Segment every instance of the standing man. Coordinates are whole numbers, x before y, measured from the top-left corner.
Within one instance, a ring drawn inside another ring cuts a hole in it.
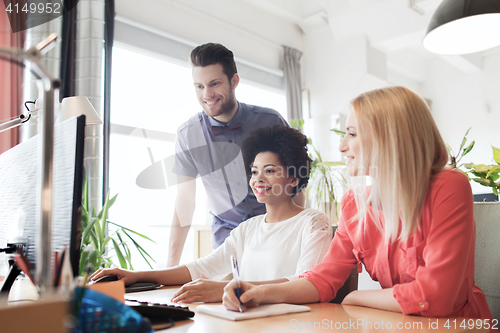
[[[230,231],[248,218],[265,213],[265,206],[257,201],[248,184],[240,148],[243,141],[253,129],[278,124],[288,125],[279,113],[272,109],[240,103],[236,100],[235,90],[240,80],[232,52],[220,44],[208,43],[194,48],[190,55],[195,92],[203,110],[192,117],[178,128],[176,142],[176,158],[172,172],[177,175],[177,194],[170,238],[167,265],[169,267],[179,264],[180,258],[191,223],[195,207],[196,176],[201,176],[210,206],[210,213],[213,219],[212,228],[212,247],[216,248],[224,242]]]

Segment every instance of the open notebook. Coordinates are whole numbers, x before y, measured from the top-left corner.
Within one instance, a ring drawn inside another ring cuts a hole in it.
[[[241,320],[265,317],[291,313],[306,312],[311,310],[309,307],[301,305],[285,304],[269,304],[257,306],[258,307],[249,308],[243,313],[228,310],[222,305],[208,305],[210,304],[196,306],[196,312],[207,314],[234,321]]]

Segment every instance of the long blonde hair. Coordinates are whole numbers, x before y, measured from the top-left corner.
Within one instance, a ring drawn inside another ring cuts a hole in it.
[[[362,154],[362,162],[364,170],[368,170],[373,182],[369,194],[362,205],[358,205],[359,216],[364,220],[369,204],[374,208],[372,216],[377,224],[381,226],[378,210],[383,211],[386,240],[395,240],[398,236],[405,241],[411,233],[419,229],[419,222],[431,177],[444,168],[448,160],[448,152],[426,103],[418,94],[407,88],[399,86],[394,86],[371,91],[361,94],[351,102],[357,124]]]

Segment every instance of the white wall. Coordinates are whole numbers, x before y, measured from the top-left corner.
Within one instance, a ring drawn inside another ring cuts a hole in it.
[[[267,13],[243,1],[239,1],[236,7],[234,0],[207,1],[203,0],[178,1],[174,0],[141,0],[140,3],[134,0],[122,1],[116,1],[116,11],[118,16],[122,16],[148,26],[193,46],[199,45],[207,42],[219,42],[233,51],[237,59],[246,60],[269,69],[280,71],[281,67],[281,57],[283,44],[302,50],[302,34],[297,25],[286,20]]]
[[[437,59],[432,62],[429,79],[425,85],[425,95],[432,100],[433,113],[439,128],[444,139],[456,152],[467,129],[472,127],[468,137],[470,141],[475,140],[476,144],[471,153],[464,158],[462,162],[481,164],[491,164],[493,156],[491,146],[500,147],[500,131],[498,125],[500,121],[500,65],[500,55],[484,57],[482,67],[476,73],[464,73],[441,59]],[[473,192],[478,193],[492,193],[489,189],[472,182]]]

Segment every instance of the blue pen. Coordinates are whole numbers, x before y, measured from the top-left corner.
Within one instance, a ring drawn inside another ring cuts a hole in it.
[[[239,273],[238,264],[236,259],[234,255],[232,255],[230,256],[232,268],[233,278],[236,282],[237,286],[235,289],[235,293],[239,301],[240,299],[241,293],[241,291],[239,277]],[[243,305],[240,300],[240,302],[239,311],[242,312],[243,312],[242,305]]]

